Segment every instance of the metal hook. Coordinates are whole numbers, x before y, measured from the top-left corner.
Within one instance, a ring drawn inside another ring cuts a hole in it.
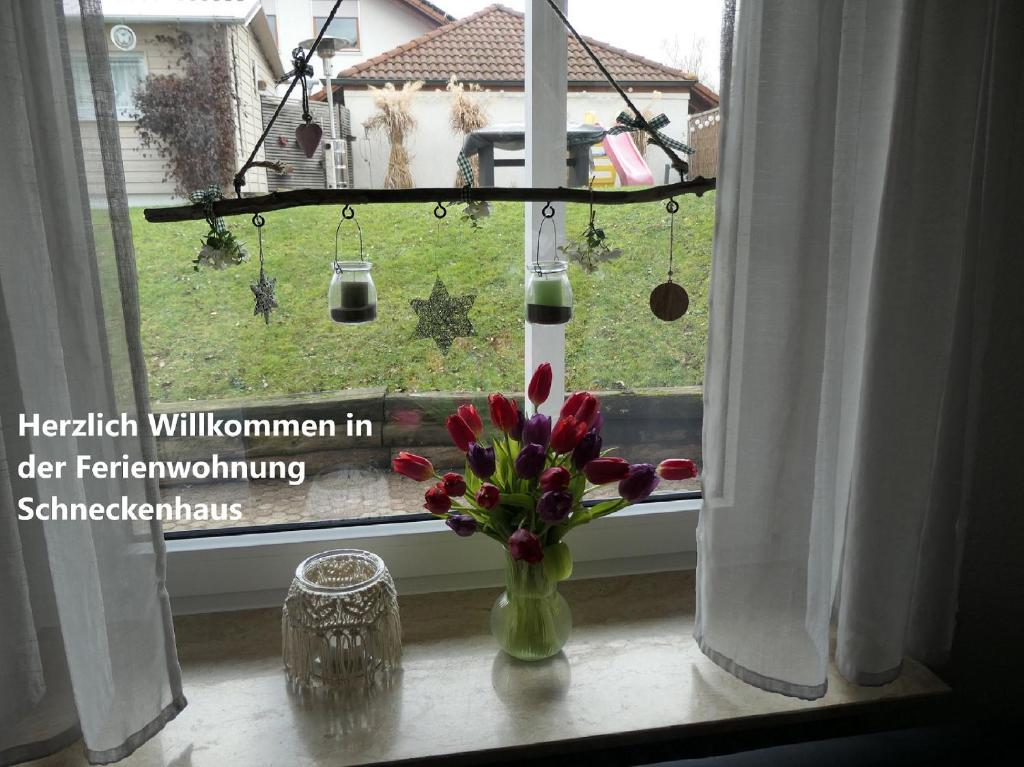
[[[674,198],[670,198],[666,205],[666,210],[670,215],[674,215],[679,209],[679,204]]]
[[[263,216],[259,213],[255,213],[252,218],[252,223],[255,227],[259,228],[264,226],[265,220]]]
[[[550,201],[545,204],[545,205],[541,212],[542,212],[542,216],[546,219],[552,219],[555,214],[555,209]]]
[[[355,216],[355,211],[349,204],[345,204],[343,208],[341,213],[341,217],[346,220],[352,220]]]
[[[447,214],[447,210],[443,203],[438,202],[434,209],[433,213],[436,218],[440,220],[445,218]]]

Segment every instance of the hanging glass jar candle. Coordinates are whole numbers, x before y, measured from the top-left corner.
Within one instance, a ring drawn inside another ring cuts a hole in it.
[[[527,321],[533,324],[549,325],[566,324],[572,317],[572,291],[567,274],[567,262],[555,260],[536,262],[527,276],[526,293],[526,305]]]
[[[526,318],[529,323],[541,325],[556,325],[568,323],[572,316],[572,289],[568,279],[567,262],[562,260],[540,260],[540,242],[542,237],[544,224],[551,220],[554,229],[554,208],[549,202],[543,209],[534,262],[528,270],[526,280]],[[554,239],[557,240],[557,230]]]
[[[342,212],[342,218],[336,231],[335,256],[333,263],[333,274],[328,290],[328,306],[331,319],[336,322],[346,324],[360,324],[375,321],[377,314],[377,295],[371,272],[373,264],[364,260],[361,227],[355,221],[359,237],[359,261],[338,261],[338,236],[343,220],[354,220],[354,212],[347,204]]]

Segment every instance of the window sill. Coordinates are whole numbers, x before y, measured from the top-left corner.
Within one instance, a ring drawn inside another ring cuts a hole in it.
[[[281,669],[279,609],[178,618],[175,627],[189,707],[125,764],[160,766],[180,763],[183,753],[198,767],[223,764],[334,765],[393,763],[460,765],[491,763],[523,764],[538,759],[549,764],[584,763],[635,764],[782,742],[835,735],[835,729],[882,729],[908,725],[934,715],[948,697],[946,687],[921,665],[908,661],[900,678],[884,687],[854,687],[830,670],[828,695],[811,703],[748,687],[707,659],[693,641],[694,577],[690,572],[566,582],[561,588],[573,610],[574,630],[562,654],[534,665],[511,661],[497,649],[487,630],[488,612],[497,590],[400,597],[403,632],[403,671],[395,683],[372,694],[319,702],[289,692]]]
[[[439,519],[280,532],[257,532],[226,536],[167,540],[168,586],[175,615],[280,605],[298,563],[312,554],[332,548],[359,548],[372,551],[384,558],[402,595],[495,586],[503,582],[502,562],[497,544],[481,535],[466,539],[455,536]],[[573,552],[575,579],[692,569],[696,561],[695,534],[700,500],[642,504],[576,529],[567,540]]]

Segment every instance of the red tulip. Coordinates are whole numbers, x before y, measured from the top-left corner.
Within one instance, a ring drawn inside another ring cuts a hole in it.
[[[572,416],[566,416],[559,419],[552,432],[550,446],[555,453],[562,454],[570,452],[574,449],[586,433],[588,428],[586,422],[579,421]]]
[[[604,457],[589,461],[583,468],[583,473],[592,484],[601,485],[622,480],[629,474],[630,464],[624,459],[617,457]]]
[[[488,400],[491,422],[499,429],[506,434],[515,429],[518,422],[518,409],[515,402],[497,393],[489,396]]]
[[[536,409],[549,398],[551,388],[553,375],[550,363],[543,363],[535,370],[528,387],[528,398],[534,405]]]
[[[531,564],[539,563],[543,558],[543,548],[539,538],[534,533],[520,527],[508,538],[508,549],[511,556],[515,559],[525,561]]]
[[[470,443],[476,441],[476,436],[463,418],[458,415],[451,415],[446,420],[446,427],[455,445],[463,452],[467,452]]]
[[[575,415],[584,397],[588,396],[588,392],[573,392],[565,401],[560,412],[560,416]]]
[[[447,494],[451,497],[460,497],[464,495],[466,491],[466,482],[462,475],[454,472],[449,472],[442,476],[442,483]]]
[[[597,398],[590,394],[586,394],[582,399],[581,403],[575,414],[576,419],[587,424],[588,429],[592,426],[594,421],[597,416],[599,402]]]
[[[559,466],[547,468],[540,476],[539,483],[542,491],[547,492],[560,490],[566,488],[569,484],[571,480],[571,475],[569,471],[563,467]]]
[[[689,459],[665,459],[657,466],[657,474],[662,478],[668,480],[682,480],[694,478],[698,474],[695,462]]]
[[[402,475],[417,481],[424,481],[434,476],[434,468],[429,460],[425,458],[402,450],[392,462],[392,467],[394,471]]]
[[[424,507],[431,513],[437,515],[442,515],[448,512],[452,506],[451,501],[445,490],[443,485],[440,483],[426,490]]]
[[[498,505],[500,498],[500,493],[499,488],[490,483],[483,483],[477,492],[475,498],[478,505],[484,509],[491,509]]]
[[[479,438],[482,434],[484,429],[484,425],[474,405],[466,403],[457,407],[457,413],[471,429],[475,436]]]

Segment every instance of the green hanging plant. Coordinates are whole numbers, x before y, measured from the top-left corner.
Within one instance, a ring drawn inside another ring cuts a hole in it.
[[[193,262],[196,272],[202,266],[210,266],[216,269],[221,269],[230,265],[237,265],[247,260],[248,254],[243,243],[236,239],[227,227],[223,218],[213,214],[213,203],[222,198],[222,194],[218,185],[212,185],[190,193],[189,198],[194,205],[203,205],[206,220],[211,230],[201,239],[202,247]]]
[[[226,227],[219,229],[213,226],[210,231],[202,240],[203,245],[193,262],[196,272],[202,266],[209,266],[217,269],[221,269],[227,266],[240,264],[248,259],[248,253],[244,246]]]
[[[482,228],[482,219],[489,217],[491,212],[490,207],[487,201],[470,201],[463,209],[461,216],[462,223],[468,222],[471,227],[475,229]]]
[[[595,216],[591,206],[589,223],[587,229],[577,239],[571,240],[558,248],[569,260],[578,264],[586,273],[591,274],[597,271],[598,263],[609,261],[621,256],[623,251],[619,248],[610,248],[604,230],[596,227],[594,220]]]

